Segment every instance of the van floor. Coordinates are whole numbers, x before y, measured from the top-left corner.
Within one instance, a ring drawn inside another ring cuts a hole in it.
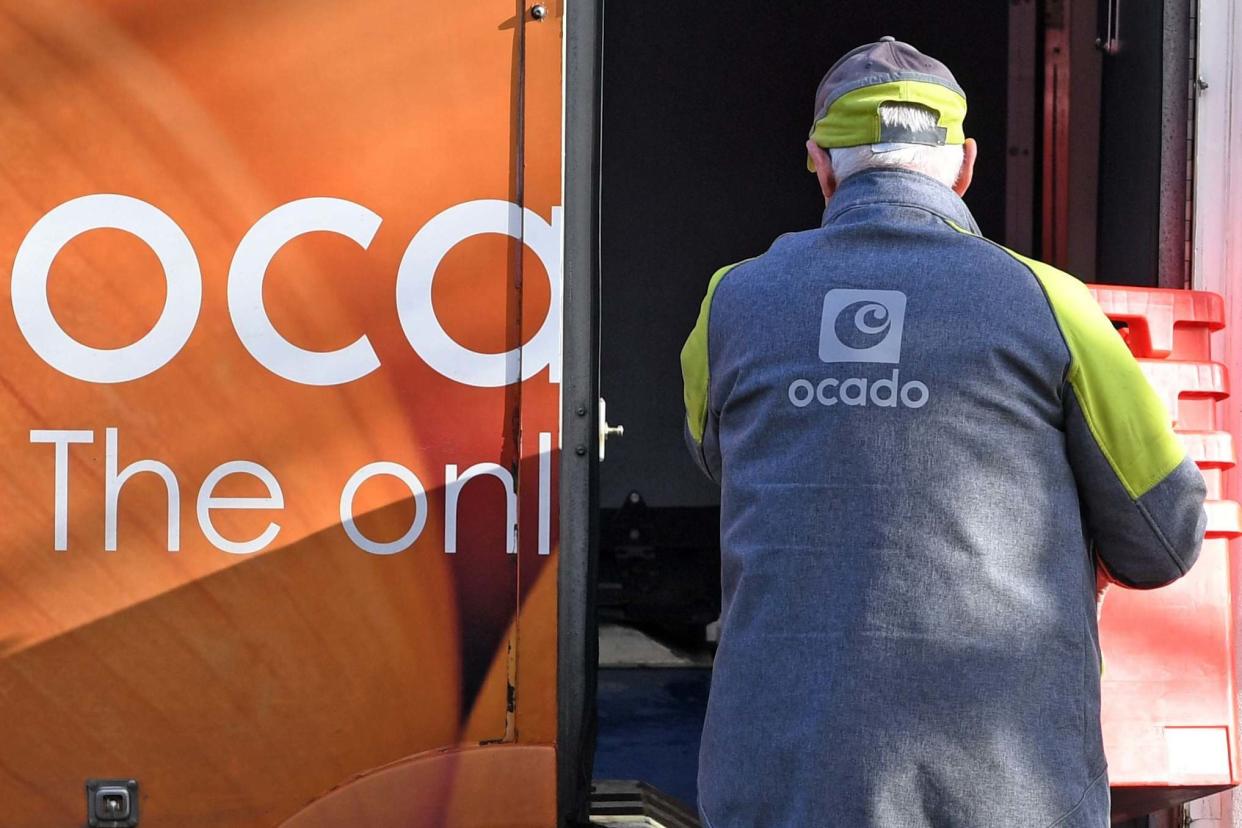
[[[641,780],[694,810],[697,800],[697,757],[711,676],[710,653],[678,651],[629,626],[606,623],[600,625],[600,668],[598,674],[597,703],[598,727],[594,774],[596,779]]]
[[[601,668],[598,675],[598,728],[594,776],[598,779],[627,779],[642,780],[693,809],[697,802],[697,756],[708,694],[711,671],[703,667],[633,668]]]

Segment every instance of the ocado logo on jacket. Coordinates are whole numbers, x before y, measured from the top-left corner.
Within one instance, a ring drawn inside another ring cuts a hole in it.
[[[901,291],[885,290],[833,289],[825,295],[819,335],[819,359],[826,363],[875,363],[896,364],[900,362],[907,298]],[[827,377],[816,383],[806,379],[795,379],[788,388],[789,400],[799,408],[818,402],[826,407],[836,405],[920,408],[928,402],[929,390],[925,384],[917,380],[901,383],[899,368],[894,368],[890,377],[869,382],[865,377]]]
[[[821,326],[819,356],[825,363],[842,362],[899,363],[906,304],[906,295],[900,291],[878,290],[833,289],[825,295]]]

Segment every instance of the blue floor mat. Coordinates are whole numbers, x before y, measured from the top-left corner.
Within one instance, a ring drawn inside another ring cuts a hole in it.
[[[709,689],[711,670],[702,668],[602,668],[598,674],[598,731],[594,775],[598,779],[633,779],[647,782],[692,808],[697,801],[697,755]]]

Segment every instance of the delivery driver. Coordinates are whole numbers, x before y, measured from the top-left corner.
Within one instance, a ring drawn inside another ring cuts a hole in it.
[[[887,38],[851,51],[833,66],[818,87],[808,152],[827,203],[821,228],[782,235],[764,255],[716,271],[682,355],[689,443],[701,467],[721,485],[722,629],[701,748],[699,787],[703,824],[716,828],[743,826],[979,826],[1107,826],[1109,791],[1100,727],[1100,655],[1094,600],[1096,564],[1122,585],[1150,589],[1176,580],[1194,563],[1204,531],[1204,482],[1170,428],[1168,415],[1116,332],[1078,279],[984,239],[961,197],[971,182],[976,145],[962,134],[967,101],[948,68],[906,44]]]

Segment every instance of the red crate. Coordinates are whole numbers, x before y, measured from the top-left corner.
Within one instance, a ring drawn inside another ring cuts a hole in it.
[[[1232,686],[1231,604],[1227,540],[1206,540],[1200,559],[1185,577],[1162,590],[1138,591],[1110,587],[1103,600],[1100,624],[1104,664],[1102,684],[1102,723],[1116,818],[1141,815],[1236,784],[1238,777]]]
[[[1102,685],[1102,716],[1115,819],[1136,817],[1237,784],[1240,778],[1233,687],[1232,604],[1228,539],[1242,534],[1242,506],[1223,498],[1223,476],[1237,461],[1232,434],[1218,430],[1216,405],[1230,394],[1225,366],[1211,361],[1210,334],[1224,327],[1224,302],[1217,294],[1093,285],[1092,292],[1110,318],[1125,326],[1120,331],[1164,404],[1190,456],[1202,470],[1208,487],[1208,536],[1198,562],[1187,576],[1162,590],[1136,591],[1110,587],[1101,604],[1100,628],[1105,667]]]
[[[1187,361],[1168,359],[1161,360],[1140,358],[1139,362],[1144,374],[1160,396],[1171,416],[1174,426],[1180,430],[1211,431],[1216,429],[1216,403],[1229,396],[1228,374],[1223,364],[1207,361]]]
[[[1188,360],[1210,360],[1210,333],[1224,328],[1225,311],[1223,297],[1208,292],[1093,285],[1090,290],[1107,315],[1114,321],[1126,325],[1128,343],[1136,356],[1150,358],[1172,358]]]
[[[1179,430],[1178,435],[1189,455],[1202,470],[1223,470],[1231,468],[1236,464],[1236,456],[1232,434],[1224,431],[1205,431]]]

